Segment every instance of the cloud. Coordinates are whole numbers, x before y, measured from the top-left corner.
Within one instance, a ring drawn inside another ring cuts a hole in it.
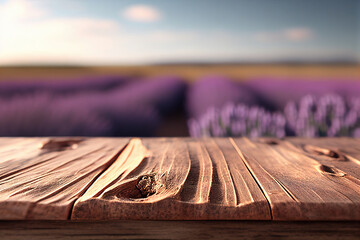
[[[30,1],[24,0],[10,0],[0,5],[0,19],[1,21],[5,20],[9,21],[30,20],[36,19],[42,17],[46,15],[46,11],[40,7],[35,5],[34,3],[30,3]]]
[[[313,36],[313,32],[311,29],[305,28],[294,28],[290,29],[286,29],[284,32],[284,35],[286,39],[293,41],[303,41],[311,39]]]
[[[272,42],[279,41],[296,42],[300,42],[307,41],[313,38],[315,36],[314,35],[313,31],[309,28],[302,27],[300,28],[293,28],[285,29],[280,31],[266,32],[260,32],[255,34],[254,36],[255,40],[259,41],[260,42]]]
[[[25,63],[78,63],[90,61],[96,59],[102,60],[106,59],[106,55],[113,51],[119,42],[120,25],[114,21],[105,19],[85,18],[66,18],[48,17],[40,6],[36,6],[33,2],[20,0],[10,0],[0,5],[0,63],[4,64]]]
[[[154,62],[164,62],[169,60],[180,61],[192,60],[197,61],[217,61],[233,59],[253,60],[258,59],[270,59],[275,57],[302,56],[307,57],[314,53],[314,49],[303,50],[295,52],[290,52],[281,46],[270,47],[260,41],[304,41],[313,37],[313,32],[306,28],[292,28],[273,33],[269,32],[260,33],[256,36],[260,42],[254,40],[254,35],[250,32],[245,33],[230,31],[198,30],[158,30],[146,31],[124,30],[119,22],[109,19],[101,18],[58,17],[51,15],[51,9],[43,9],[39,1],[17,0],[9,0],[4,3],[0,3],[0,64],[122,64],[140,64]],[[322,52],[318,49],[315,56],[326,56],[330,54],[341,54],[336,52]]]
[[[85,62],[96,59],[100,61],[116,47],[117,43],[114,36],[118,35],[119,28],[114,22],[106,20],[96,20],[88,18],[81,18],[67,19],[58,18],[49,20],[22,24],[17,26],[15,30],[11,29],[3,34],[4,37],[0,37],[0,43],[3,47],[0,56],[0,62],[17,62],[38,63],[61,62],[74,62],[78,63]]]
[[[118,22],[106,19],[65,17],[67,18],[54,17],[48,12],[35,5],[30,1],[11,0],[0,6],[1,10],[15,2],[22,11],[16,11],[14,15],[2,16],[5,21],[0,22],[0,64],[56,64],[61,63],[87,64],[142,63],[154,61],[164,61],[169,58],[173,59],[200,58],[204,56],[217,56],[215,46],[225,42],[226,46],[232,46],[239,42],[233,36],[226,32],[206,31],[202,32],[196,31],[160,30],[135,32],[123,30]],[[27,15],[29,11],[40,12],[47,14]],[[214,49],[211,54],[207,49]]]
[[[134,5],[129,7],[123,12],[123,16],[127,19],[132,21],[143,22],[155,22],[161,19],[161,14],[158,10],[153,7],[145,5]]]

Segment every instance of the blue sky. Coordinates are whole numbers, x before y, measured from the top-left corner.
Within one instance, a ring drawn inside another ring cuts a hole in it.
[[[0,64],[106,64],[141,64],[161,62],[193,61],[219,62],[224,61],[269,61],[294,60],[310,60],[359,59],[359,44],[360,0],[248,0],[183,0],[179,1],[161,0],[146,0],[142,1],[126,0],[0,0]]]

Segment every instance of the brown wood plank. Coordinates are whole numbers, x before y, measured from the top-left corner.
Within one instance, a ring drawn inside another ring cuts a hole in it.
[[[284,140],[259,139],[251,140],[244,138],[233,139],[221,138],[197,139],[179,138],[133,139],[102,138],[84,139],[70,138],[0,138],[0,219],[67,219],[86,220],[112,219],[201,220],[253,219],[258,220],[360,220],[360,140],[347,138],[335,139],[305,139],[291,138]]]
[[[355,181],[346,177],[347,173],[331,166],[325,165],[318,160],[301,151],[291,143],[286,141],[251,141],[245,138],[233,139],[233,144],[237,148],[240,155],[264,192],[270,203],[273,219],[278,220],[360,220],[360,185]],[[359,171],[359,169],[353,171]]]
[[[116,156],[124,147],[128,141],[127,139],[93,138],[94,139],[58,138],[0,138],[0,219],[68,219],[74,201],[83,193],[96,177],[110,165]]]
[[[346,177],[354,180],[360,183],[360,140],[352,138],[312,138],[308,139],[300,138],[288,138],[287,140],[295,146],[303,154],[315,159],[322,164],[339,170],[346,174]]]
[[[205,140],[168,138],[166,139],[154,139],[132,140],[112,166],[100,176],[82,197],[77,200],[73,208],[72,219],[151,219],[162,220],[239,219],[270,219],[270,209],[266,199],[229,140],[230,139],[211,139]],[[145,176],[149,184],[149,188],[142,189],[144,181]]]
[[[75,240],[90,239],[98,240],[105,239],[235,239],[240,239],[244,240],[251,239],[273,239],[302,240],[306,239],[319,240],[358,240],[360,235],[360,222],[302,222],[246,221],[97,221],[86,222],[70,221],[0,221],[0,238],[9,240],[36,239],[40,240],[51,239]]]

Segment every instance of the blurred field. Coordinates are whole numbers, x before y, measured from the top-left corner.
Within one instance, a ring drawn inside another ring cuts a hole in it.
[[[70,66],[48,67],[44,66],[24,67],[0,67],[0,81],[11,79],[23,78],[28,79],[45,79],[62,78],[84,76],[111,75],[113,74],[151,76],[172,74],[184,77],[186,80],[191,82],[200,77],[211,74],[218,74],[231,77],[240,80],[248,79],[259,76],[265,76],[270,77],[274,76],[289,77],[318,77],[322,78],[335,77],[360,77],[360,65],[353,64],[345,65],[334,64],[324,65],[311,65],[291,64],[287,65],[283,64],[276,65],[266,64],[240,65],[236,64],[224,65],[195,64],[193,65],[160,65],[138,66],[91,66],[87,67],[77,66]]]

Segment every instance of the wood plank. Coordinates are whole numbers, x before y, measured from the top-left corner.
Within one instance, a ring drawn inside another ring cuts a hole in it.
[[[96,240],[109,239],[245,239],[272,239],[276,240],[280,239],[297,240],[309,239],[318,240],[358,240],[360,235],[360,222],[289,222],[257,221],[100,221],[96,222],[62,221],[0,221],[0,238],[9,240],[36,239],[43,240],[51,238],[55,239],[72,240],[92,239]]]
[[[84,220],[132,219],[143,220],[151,219],[158,220],[248,220],[360,220],[360,140],[347,138],[335,139],[305,139],[291,138],[283,140],[237,138],[239,139],[215,138],[203,139],[179,138],[133,139],[99,138],[0,138],[0,219],[69,219]]]
[[[115,159],[116,155],[124,148],[128,141],[127,139],[93,138],[94,139],[64,138],[0,138],[0,219],[68,219],[74,201],[81,195],[100,173],[104,171]]]
[[[347,173],[332,166],[325,165],[316,159],[301,151],[288,141],[254,141],[244,138],[240,138],[232,140],[240,155],[243,160],[256,179],[270,203],[272,214],[274,220],[360,220],[360,185],[355,181],[346,177]],[[358,167],[355,171],[359,172]]]
[[[360,140],[352,138],[288,138],[287,140],[295,146],[301,153],[306,155],[316,160],[320,163],[327,166],[338,169],[344,173],[346,173],[346,177],[360,183]]]
[[[82,197],[77,200],[73,208],[72,219],[80,220],[119,219],[193,220],[208,219],[271,219],[269,206],[265,197],[228,139],[204,140],[199,140],[187,138],[167,138],[165,139],[154,139],[132,140],[119,157],[109,169],[101,175]],[[144,178],[148,180],[148,185],[144,184]],[[141,189],[141,186],[147,186],[150,188]]]

